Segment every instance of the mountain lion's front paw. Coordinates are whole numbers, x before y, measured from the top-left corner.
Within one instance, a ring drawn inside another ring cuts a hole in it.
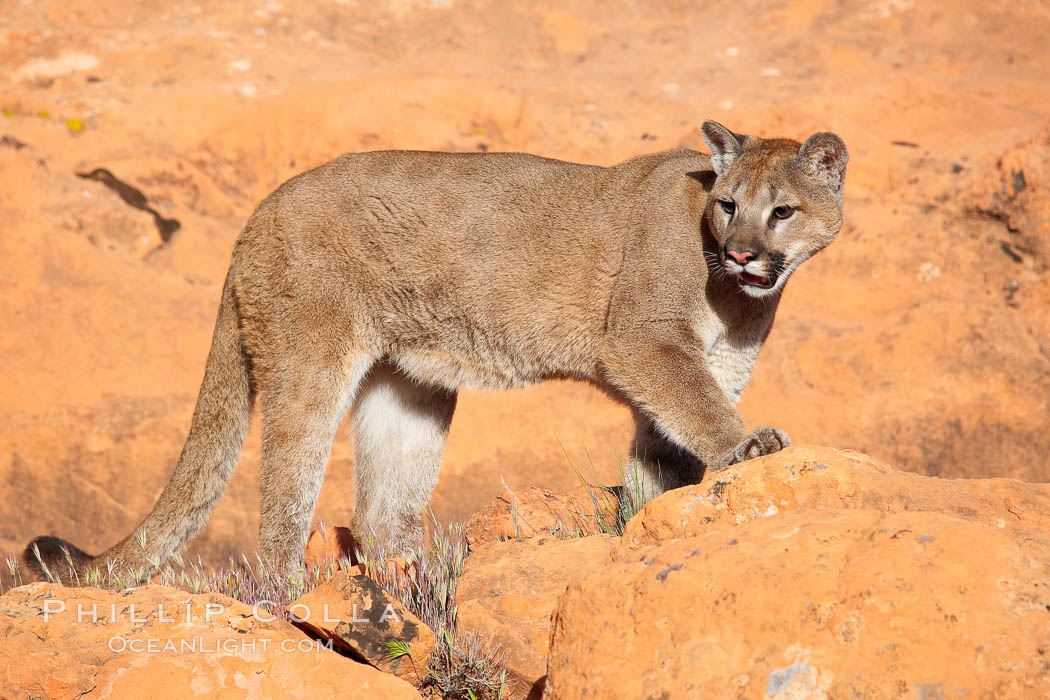
[[[713,470],[717,471],[746,460],[776,452],[790,446],[790,440],[785,433],[775,428],[767,427],[755,428],[752,434],[731,451]]]

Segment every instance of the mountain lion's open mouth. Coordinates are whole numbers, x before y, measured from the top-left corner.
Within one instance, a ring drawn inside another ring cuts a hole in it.
[[[753,286],[765,289],[771,288],[776,283],[776,276],[768,278],[752,274],[741,270],[738,274],[739,285],[744,286]]]

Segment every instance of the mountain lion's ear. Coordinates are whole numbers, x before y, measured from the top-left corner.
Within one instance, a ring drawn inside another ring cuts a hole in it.
[[[849,155],[846,146],[840,137],[832,133],[821,132],[812,135],[802,146],[797,156],[797,161],[813,176],[825,182],[836,196],[841,200],[843,191],[845,169],[849,159]]]
[[[735,134],[721,124],[711,120],[706,120],[701,124],[701,129],[704,140],[710,150],[712,167],[717,176],[721,176],[728,170],[730,166],[742,153],[744,142],[748,137]]]

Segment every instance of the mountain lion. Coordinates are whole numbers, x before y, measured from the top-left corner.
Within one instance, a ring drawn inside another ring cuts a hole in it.
[[[771,325],[785,283],[797,266],[833,241],[841,226],[846,147],[837,135],[817,132],[804,143],[740,136],[709,120],[701,128],[712,156],[684,149],[640,156],[611,167],[587,166],[516,153],[468,154],[397,151],[348,154],[289,180],[259,204],[234,246],[203,381],[187,440],[170,481],[137,532],[95,558],[54,537],[36,538],[24,555],[39,574],[34,548],[52,573],[61,573],[70,559],[81,579],[89,566],[141,567],[168,557],[204,526],[238,461],[255,399],[259,396],[263,422],[260,553],[293,567],[300,561],[334,434],[344,412],[351,409],[356,437],[354,531],[395,547],[409,548],[421,534],[420,509],[434,488],[459,387],[517,388],[555,377],[589,381],[632,408],[637,422],[631,461],[646,494],[698,481],[704,472],[783,449],[790,441],[781,431],[766,426],[749,432],[735,407]]]

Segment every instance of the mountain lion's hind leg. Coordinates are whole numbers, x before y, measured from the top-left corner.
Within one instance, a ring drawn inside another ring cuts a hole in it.
[[[421,509],[426,506],[437,481],[443,450],[456,402],[456,393],[441,387],[420,383],[402,374],[389,364],[380,364],[371,371],[361,387],[353,406],[356,447],[354,471],[355,485],[355,506],[352,525],[355,536],[361,539],[372,533],[378,544],[406,553],[422,542]]]
[[[304,350],[285,358],[279,367],[266,372],[262,386],[263,440],[260,476],[261,511],[259,546],[261,555],[270,563],[277,561],[280,566],[297,567],[303,555],[306,532],[311,522],[336,428],[355,391],[372,364],[373,359],[363,354],[346,359],[323,357],[321,353]]]

